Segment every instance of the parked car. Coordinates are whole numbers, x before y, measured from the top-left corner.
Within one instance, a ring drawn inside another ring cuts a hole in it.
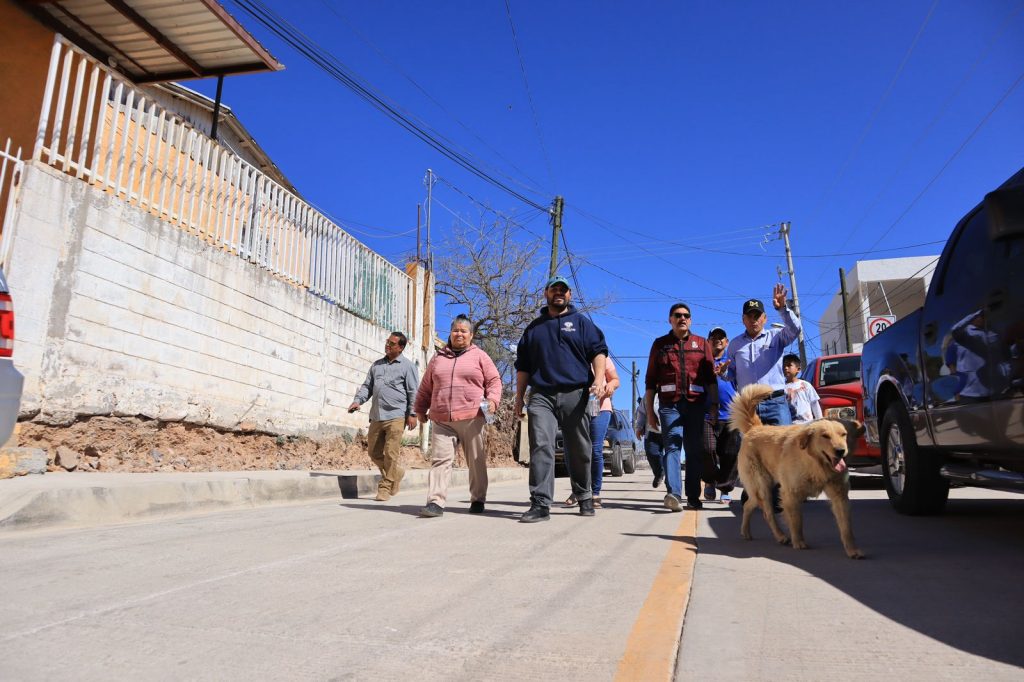
[[[619,477],[635,472],[638,455],[638,448],[632,428],[629,411],[616,409],[612,412],[604,445],[605,467],[613,477]],[[525,417],[518,425],[513,443],[513,458],[525,466],[529,461],[528,456],[524,456],[529,446],[525,431],[523,429],[527,422]],[[555,464],[557,477],[567,475],[564,459],[564,442],[560,428],[556,434],[555,449]]]
[[[865,424],[869,443],[880,445],[886,490],[893,507],[905,514],[941,513],[946,504],[950,483],[1024,490],[1024,266],[1024,168],[970,211],[955,227],[940,256],[922,308],[896,322],[863,345],[862,356]]]
[[[802,374],[802,378],[814,387],[819,396],[823,417],[864,421],[863,406],[863,389],[861,383],[861,356],[858,352],[823,356],[808,361],[808,365]],[[880,449],[867,443],[864,437],[860,437],[853,455],[847,459],[851,467],[864,467],[880,465]]]
[[[24,380],[23,375],[13,366],[14,328],[14,309],[5,274],[0,267],[0,446],[7,442],[14,430],[19,412]]]

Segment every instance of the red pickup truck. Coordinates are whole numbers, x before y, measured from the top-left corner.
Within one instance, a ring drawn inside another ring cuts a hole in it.
[[[823,416],[864,421],[863,402],[863,391],[861,381],[861,355],[856,353],[824,356],[810,360],[807,367],[802,374],[802,378],[812,384],[819,396]],[[879,448],[868,445],[863,436],[858,439],[856,451],[848,461],[851,466],[858,467],[877,466],[881,464]]]

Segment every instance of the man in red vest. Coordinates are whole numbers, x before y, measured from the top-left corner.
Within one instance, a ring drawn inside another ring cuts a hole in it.
[[[701,469],[704,456],[703,429],[706,414],[712,424],[717,424],[719,409],[718,387],[711,345],[705,338],[691,333],[691,310],[684,302],[671,305],[669,316],[670,332],[654,341],[650,352],[645,381],[645,402],[648,424],[651,428],[660,428],[663,435],[666,481],[670,490],[664,499],[665,506],[674,511],[681,511],[680,452],[685,442],[686,460],[685,489],[688,509],[701,509]],[[655,413],[653,406],[655,393],[659,396],[660,409]]]

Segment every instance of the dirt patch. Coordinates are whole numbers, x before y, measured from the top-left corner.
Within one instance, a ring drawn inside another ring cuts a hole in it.
[[[79,420],[69,426],[56,427],[29,422],[19,423],[18,444],[23,447],[43,448],[47,451],[50,471],[64,471],[67,464],[74,464],[74,471],[87,472],[233,471],[286,469],[299,470],[330,470],[375,469],[367,453],[365,433],[361,432],[355,436],[316,440],[300,437],[222,431],[213,428],[178,422],[164,422],[133,417],[108,417],[98,416]],[[511,436],[502,432],[499,427],[488,427],[488,466],[517,466],[511,457]],[[401,460],[405,467],[427,468],[431,465],[422,456],[417,443],[402,446]],[[465,466],[461,452],[456,466]]]

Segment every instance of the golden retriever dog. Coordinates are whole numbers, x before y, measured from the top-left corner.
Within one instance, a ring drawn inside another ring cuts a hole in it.
[[[760,507],[775,539],[782,544],[791,543],[795,549],[807,549],[802,530],[802,505],[806,498],[817,496],[824,491],[830,501],[846,554],[855,560],[865,557],[856,546],[850,522],[849,484],[845,458],[862,425],[857,422],[842,422],[826,419],[790,426],[764,426],[757,413],[757,405],[773,393],[773,389],[765,385],[755,384],[743,388],[730,404],[730,425],[744,435],[738,457],[738,468],[742,484],[748,496],[743,508],[741,536],[751,540],[750,521],[756,508]],[[775,519],[772,498],[774,483],[779,483],[783,510],[791,535],[791,540],[780,529]]]

